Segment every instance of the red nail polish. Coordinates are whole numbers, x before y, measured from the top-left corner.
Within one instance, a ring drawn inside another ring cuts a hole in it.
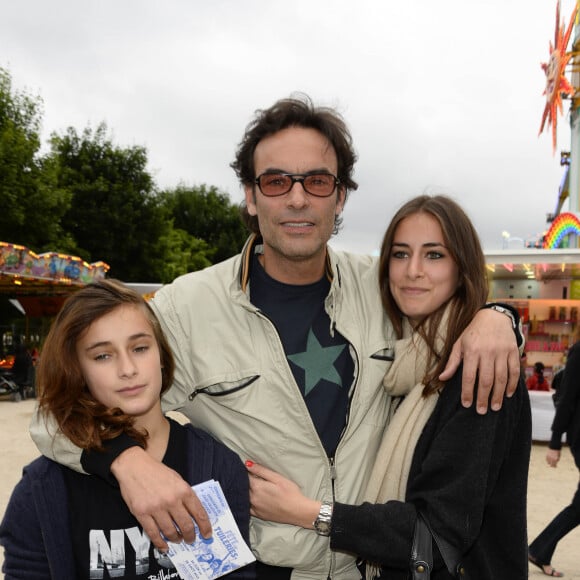
[[[254,462],[250,460],[246,460],[245,463],[246,466],[248,467],[252,467],[254,466]]]

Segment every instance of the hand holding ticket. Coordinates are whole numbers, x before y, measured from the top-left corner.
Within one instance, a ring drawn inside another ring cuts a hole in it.
[[[219,483],[213,480],[209,480],[200,484],[192,486],[207,512],[211,522],[214,536],[207,540],[201,537],[196,526],[196,541],[190,545],[183,542],[179,544],[168,542],[169,548],[168,555],[183,580],[211,580],[222,576],[254,561],[254,556],[242,537]]]

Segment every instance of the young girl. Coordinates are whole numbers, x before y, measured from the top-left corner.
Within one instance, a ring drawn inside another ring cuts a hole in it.
[[[481,415],[461,403],[462,378],[460,370],[445,384],[439,378],[454,342],[487,297],[484,257],[477,234],[468,217],[456,203],[444,196],[420,196],[404,204],[390,223],[382,244],[379,275],[383,303],[400,339],[394,344],[394,361],[382,384],[393,397],[404,397],[386,431],[366,491],[367,502],[353,506],[335,502],[330,498],[307,499],[293,482],[272,471],[250,461],[252,514],[261,518],[300,526],[330,537],[331,549],[357,554],[368,561],[367,579],[376,577],[400,580],[409,578],[414,533],[419,511],[430,523],[432,529],[455,556],[452,566],[434,542],[432,580],[464,577],[473,580],[527,579],[526,500],[528,468],[531,444],[531,416],[527,390],[521,377],[515,394],[505,401],[500,411]]]
[[[39,391],[39,414],[53,414],[60,430],[76,445],[96,454],[103,454],[105,442],[123,433],[139,441],[150,455],[174,470],[193,485],[212,478],[219,481],[243,536],[247,541],[249,521],[248,477],[238,456],[207,434],[188,425],[184,426],[162,415],[160,396],[171,385],[174,369],[173,357],[155,315],[141,296],[118,281],[104,280],[84,287],[69,298],[56,318],[46,339],[37,369],[37,383]],[[0,542],[5,548],[4,570],[6,579],[54,579],[85,578],[166,579],[179,577],[168,558],[158,552],[126,506],[118,488],[96,477],[87,477],[41,456],[25,468],[23,477],[14,490],[0,528]],[[232,578],[255,578],[253,566],[248,566],[231,574]]]

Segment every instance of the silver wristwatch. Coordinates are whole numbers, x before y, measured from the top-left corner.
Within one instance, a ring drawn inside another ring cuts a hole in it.
[[[333,508],[333,503],[329,501],[323,501],[318,515],[316,519],[313,523],[314,529],[318,535],[325,536],[329,536],[331,531],[332,516]]]
[[[486,306],[488,308],[496,311],[505,315],[509,317],[511,321],[513,329],[515,330],[517,326],[515,317],[513,313],[507,308],[504,307],[493,303]]]

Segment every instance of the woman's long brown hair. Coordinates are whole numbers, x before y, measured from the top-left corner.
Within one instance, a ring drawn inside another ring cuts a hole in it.
[[[432,196],[421,195],[405,203],[397,212],[390,223],[384,236],[381,249],[379,265],[379,281],[382,303],[393,324],[398,337],[402,337],[404,316],[394,300],[389,287],[389,265],[395,232],[401,221],[410,216],[420,213],[425,213],[436,219],[441,228],[445,244],[458,268],[459,283],[455,295],[446,303],[420,323],[416,329],[425,340],[430,350],[429,369],[423,381],[426,386],[424,392],[425,396],[442,387],[438,377],[445,367],[453,345],[481,307],[485,304],[488,296],[488,285],[484,255],[478,235],[471,221],[462,208],[449,197],[441,195]],[[438,353],[435,347],[437,334],[446,305],[450,304],[449,322],[443,349]]]
[[[133,305],[142,309],[151,325],[160,353],[162,372],[162,394],[172,384],[175,365],[172,353],[155,315],[141,295],[117,280],[107,279],[92,283],[77,291],[68,298],[53,322],[42,349],[37,368],[36,381],[39,394],[39,410],[44,414],[52,414],[61,432],[76,445],[87,450],[103,450],[103,442],[125,433],[145,447],[147,434],[134,427],[134,419],[117,408],[109,409],[97,401],[88,390],[77,355],[77,341],[93,322],[123,305]]]

